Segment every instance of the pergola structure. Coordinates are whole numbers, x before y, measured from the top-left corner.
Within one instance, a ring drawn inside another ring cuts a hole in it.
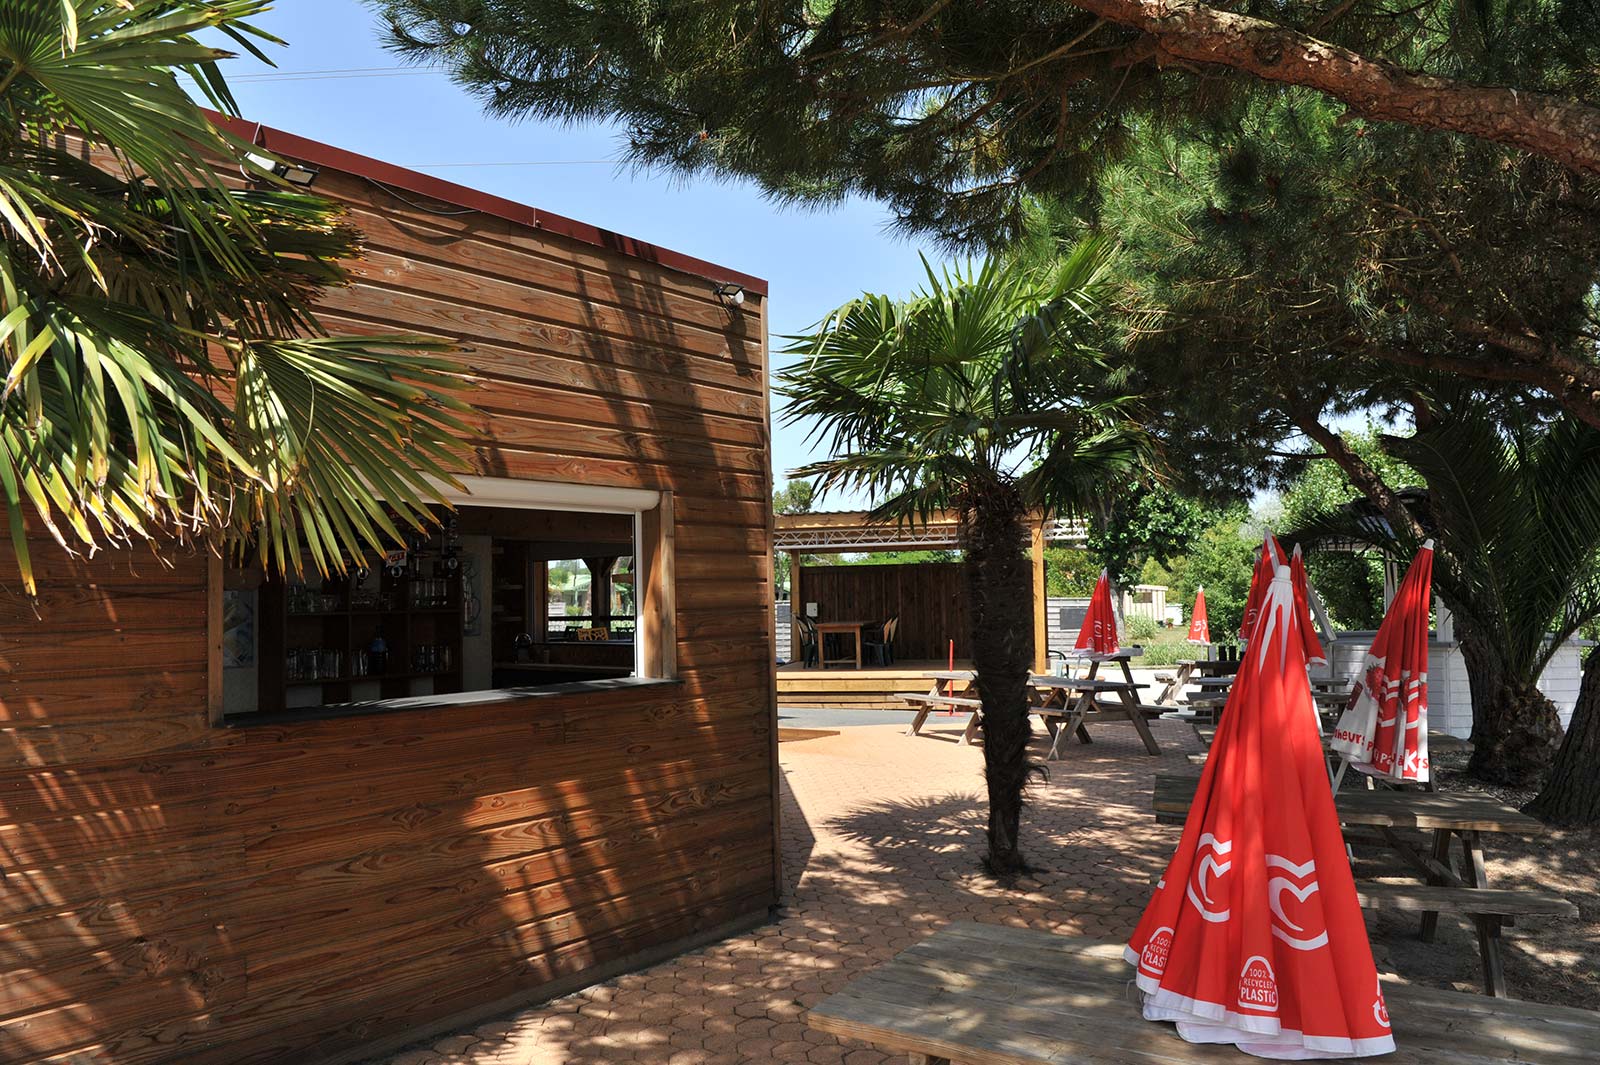
[[[808,554],[835,554],[872,551],[958,549],[958,515],[951,511],[937,512],[924,519],[901,521],[874,520],[867,511],[776,515],[773,547],[790,555],[790,603],[801,603],[801,556]],[[1082,548],[1087,540],[1087,525],[1079,520],[1053,519],[1035,515],[1029,521],[1032,568],[1035,668],[1043,672],[1047,665],[1048,633],[1044,551],[1046,543],[1061,543]],[[790,653],[799,657],[798,629]]]

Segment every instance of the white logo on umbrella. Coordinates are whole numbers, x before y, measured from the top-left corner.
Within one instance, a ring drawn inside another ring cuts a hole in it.
[[[1194,873],[1186,887],[1187,897],[1204,919],[1214,923],[1227,922],[1231,911],[1227,908],[1217,910],[1210,908],[1216,905],[1210,894],[1208,880],[1220,879],[1232,868],[1231,860],[1217,861],[1217,855],[1228,855],[1232,847],[1232,841],[1219,841],[1210,833],[1205,833],[1200,838],[1196,853],[1198,857]]]
[[[1317,949],[1329,943],[1326,930],[1310,938],[1293,934],[1308,931],[1289,918],[1283,910],[1282,895],[1286,892],[1293,894],[1300,902],[1304,902],[1314,893],[1319,892],[1319,884],[1313,877],[1315,870],[1314,859],[1301,864],[1296,864],[1278,855],[1268,854],[1266,859],[1268,867],[1287,870],[1295,879],[1276,875],[1268,879],[1268,902],[1275,919],[1271,930],[1274,935],[1297,950],[1306,951]]]

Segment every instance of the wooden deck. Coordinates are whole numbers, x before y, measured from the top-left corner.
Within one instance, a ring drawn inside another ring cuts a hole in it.
[[[803,668],[795,662],[777,668],[777,700],[780,707],[811,707],[908,710],[906,702],[895,698],[895,693],[927,691],[931,683],[923,674],[948,668],[948,660],[901,660],[891,668],[864,668],[860,670],[845,667]],[[970,661],[957,658],[956,669],[971,669]]]

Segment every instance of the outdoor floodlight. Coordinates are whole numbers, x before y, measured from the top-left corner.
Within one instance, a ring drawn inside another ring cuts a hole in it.
[[[743,286],[736,283],[728,282],[714,285],[714,293],[730,306],[742,306],[745,300],[745,290]]]
[[[300,188],[308,188],[314,183],[319,173],[319,169],[299,164],[251,153],[247,157],[249,162],[262,170],[266,171]]]

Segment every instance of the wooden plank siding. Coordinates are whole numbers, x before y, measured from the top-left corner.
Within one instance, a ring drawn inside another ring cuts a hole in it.
[[[806,566],[803,575],[803,602],[817,602],[820,620],[834,619],[882,622],[898,614],[900,620],[895,649],[898,660],[925,659],[943,661],[948,654],[948,640],[955,639],[957,657],[970,655],[969,629],[964,580],[959,563],[930,562],[899,565],[862,565]]]
[[[751,292],[740,311],[724,305],[705,278],[486,213],[438,214],[409,205],[359,176],[325,168],[315,189],[348,204],[370,247],[351,287],[329,294],[325,324],[338,331],[423,333],[453,341],[478,381],[470,451],[474,474],[669,491],[675,610],[650,624],[674,643],[676,680],[656,686],[251,727],[215,726],[214,572],[203,551],[158,560],[145,549],[71,561],[42,537],[33,547],[42,587],[37,602],[0,596],[0,1061],[119,1065],[350,1061],[440,1026],[527,1002],[764,918],[777,897],[777,778],[772,641],[765,298]],[[18,588],[15,559],[0,546],[0,587]]]

